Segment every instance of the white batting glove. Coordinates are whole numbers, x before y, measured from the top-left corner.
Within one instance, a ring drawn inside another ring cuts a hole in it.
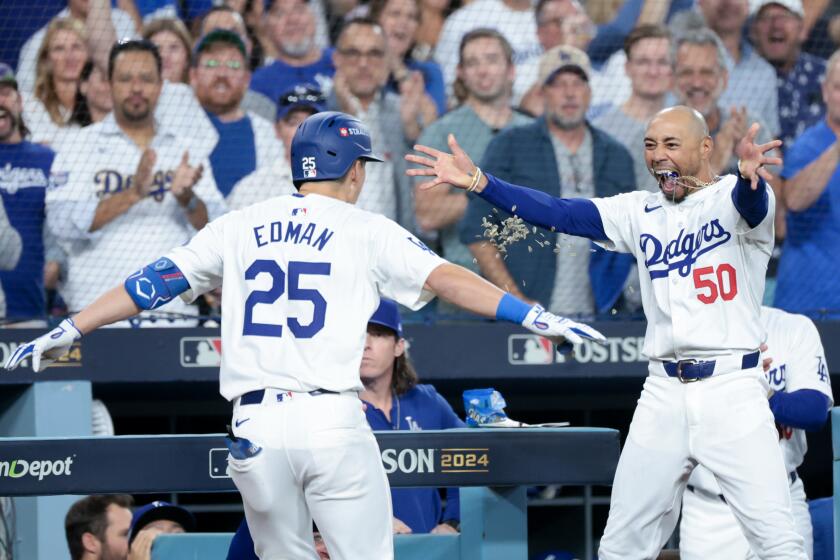
[[[11,371],[18,367],[22,361],[31,355],[33,371],[40,372],[62,356],[68,353],[72,345],[76,340],[80,339],[82,335],[75,326],[72,319],[65,319],[56,328],[31,342],[25,344],[18,347],[5,363],[5,369]]]
[[[529,312],[521,325],[532,332],[550,339],[557,344],[569,343],[578,344],[586,340],[602,344],[606,344],[606,339],[603,334],[585,324],[576,322],[566,318],[558,316],[546,311],[541,305],[535,305]]]

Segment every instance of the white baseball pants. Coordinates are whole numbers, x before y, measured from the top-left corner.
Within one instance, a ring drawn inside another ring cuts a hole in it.
[[[680,524],[680,560],[705,560],[713,558],[740,560],[756,560],[756,555],[752,551],[740,527],[727,504],[717,495],[699,491],[687,491],[683,496],[682,517]],[[798,477],[790,487],[793,516],[797,532],[802,536],[808,558],[813,559],[813,529],[802,480]]]
[[[235,405],[232,427],[237,437],[246,438],[263,449],[254,456],[241,461],[229,456],[229,471],[243,498],[246,517],[255,545],[255,551],[261,560],[286,560],[317,559],[313,541],[312,522],[314,518],[332,558],[338,560],[368,560],[372,558],[387,560],[393,559],[392,508],[388,481],[382,465],[379,447],[363,413],[362,404],[355,393],[310,395],[268,389],[261,404]]]
[[[675,527],[688,476],[696,464],[702,464],[713,473],[756,555],[761,559],[807,560],[802,537],[796,532],[791,511],[789,484],[778,442],[778,436],[768,404],[766,380],[758,368],[711,377],[698,382],[685,384],[674,378],[651,375],[647,378],[619,461],[612,492],[610,512],[599,552],[600,560],[646,560],[656,558]]]

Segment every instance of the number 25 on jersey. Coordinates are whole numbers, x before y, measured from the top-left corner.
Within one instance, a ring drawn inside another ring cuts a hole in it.
[[[286,291],[287,275],[276,261],[264,259],[257,259],[245,270],[245,280],[253,280],[261,273],[269,274],[273,280],[269,290],[253,290],[245,301],[243,336],[253,336],[282,337],[284,327],[280,324],[260,323],[253,321],[254,307],[260,304],[274,304]],[[308,275],[330,276],[331,263],[319,263],[291,261],[288,267],[288,300],[293,301],[310,301],[313,305],[313,319],[308,325],[302,325],[295,317],[288,317],[286,323],[294,336],[302,339],[313,338],[324,326],[327,303],[320,292],[315,289],[304,289],[299,286],[301,276]]]

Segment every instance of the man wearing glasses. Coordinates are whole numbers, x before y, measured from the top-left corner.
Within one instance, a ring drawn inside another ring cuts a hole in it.
[[[345,24],[337,39],[333,59],[336,70],[333,82],[333,90],[327,101],[327,108],[344,112],[355,116],[369,128],[374,150],[383,156],[384,162],[367,170],[366,186],[356,203],[357,207],[386,216],[411,231],[416,231],[411,185],[404,173],[405,165],[402,156],[410,150],[410,136],[405,123],[416,125],[420,117],[418,105],[402,104],[399,95],[386,89],[389,70],[385,60],[387,48],[384,32],[378,24],[369,19],[354,19]]]
[[[275,160],[283,157],[284,149],[269,122],[255,114],[244,111],[241,106],[242,99],[247,91],[251,76],[247,65],[246,48],[242,39],[234,32],[218,29],[207,33],[198,43],[195,49],[190,77],[191,84],[199,101],[219,135],[219,139],[209,157],[215,182],[220,192],[227,198],[237,182],[257,169],[268,166]]]

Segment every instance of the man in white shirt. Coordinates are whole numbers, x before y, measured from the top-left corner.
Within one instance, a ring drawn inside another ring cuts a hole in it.
[[[154,45],[146,41],[130,41],[116,45],[111,52],[109,74],[115,110],[105,120],[82,130],[76,142],[65,145],[53,164],[53,184],[46,196],[48,223],[68,257],[67,280],[61,292],[70,310],[80,309],[95,299],[105,288],[170,247],[184,243],[211,219],[222,214],[226,208],[212,180],[212,173],[191,162],[185,143],[163,123],[154,119],[154,111],[162,86],[159,55]],[[171,311],[189,313],[189,307],[182,303]]]

